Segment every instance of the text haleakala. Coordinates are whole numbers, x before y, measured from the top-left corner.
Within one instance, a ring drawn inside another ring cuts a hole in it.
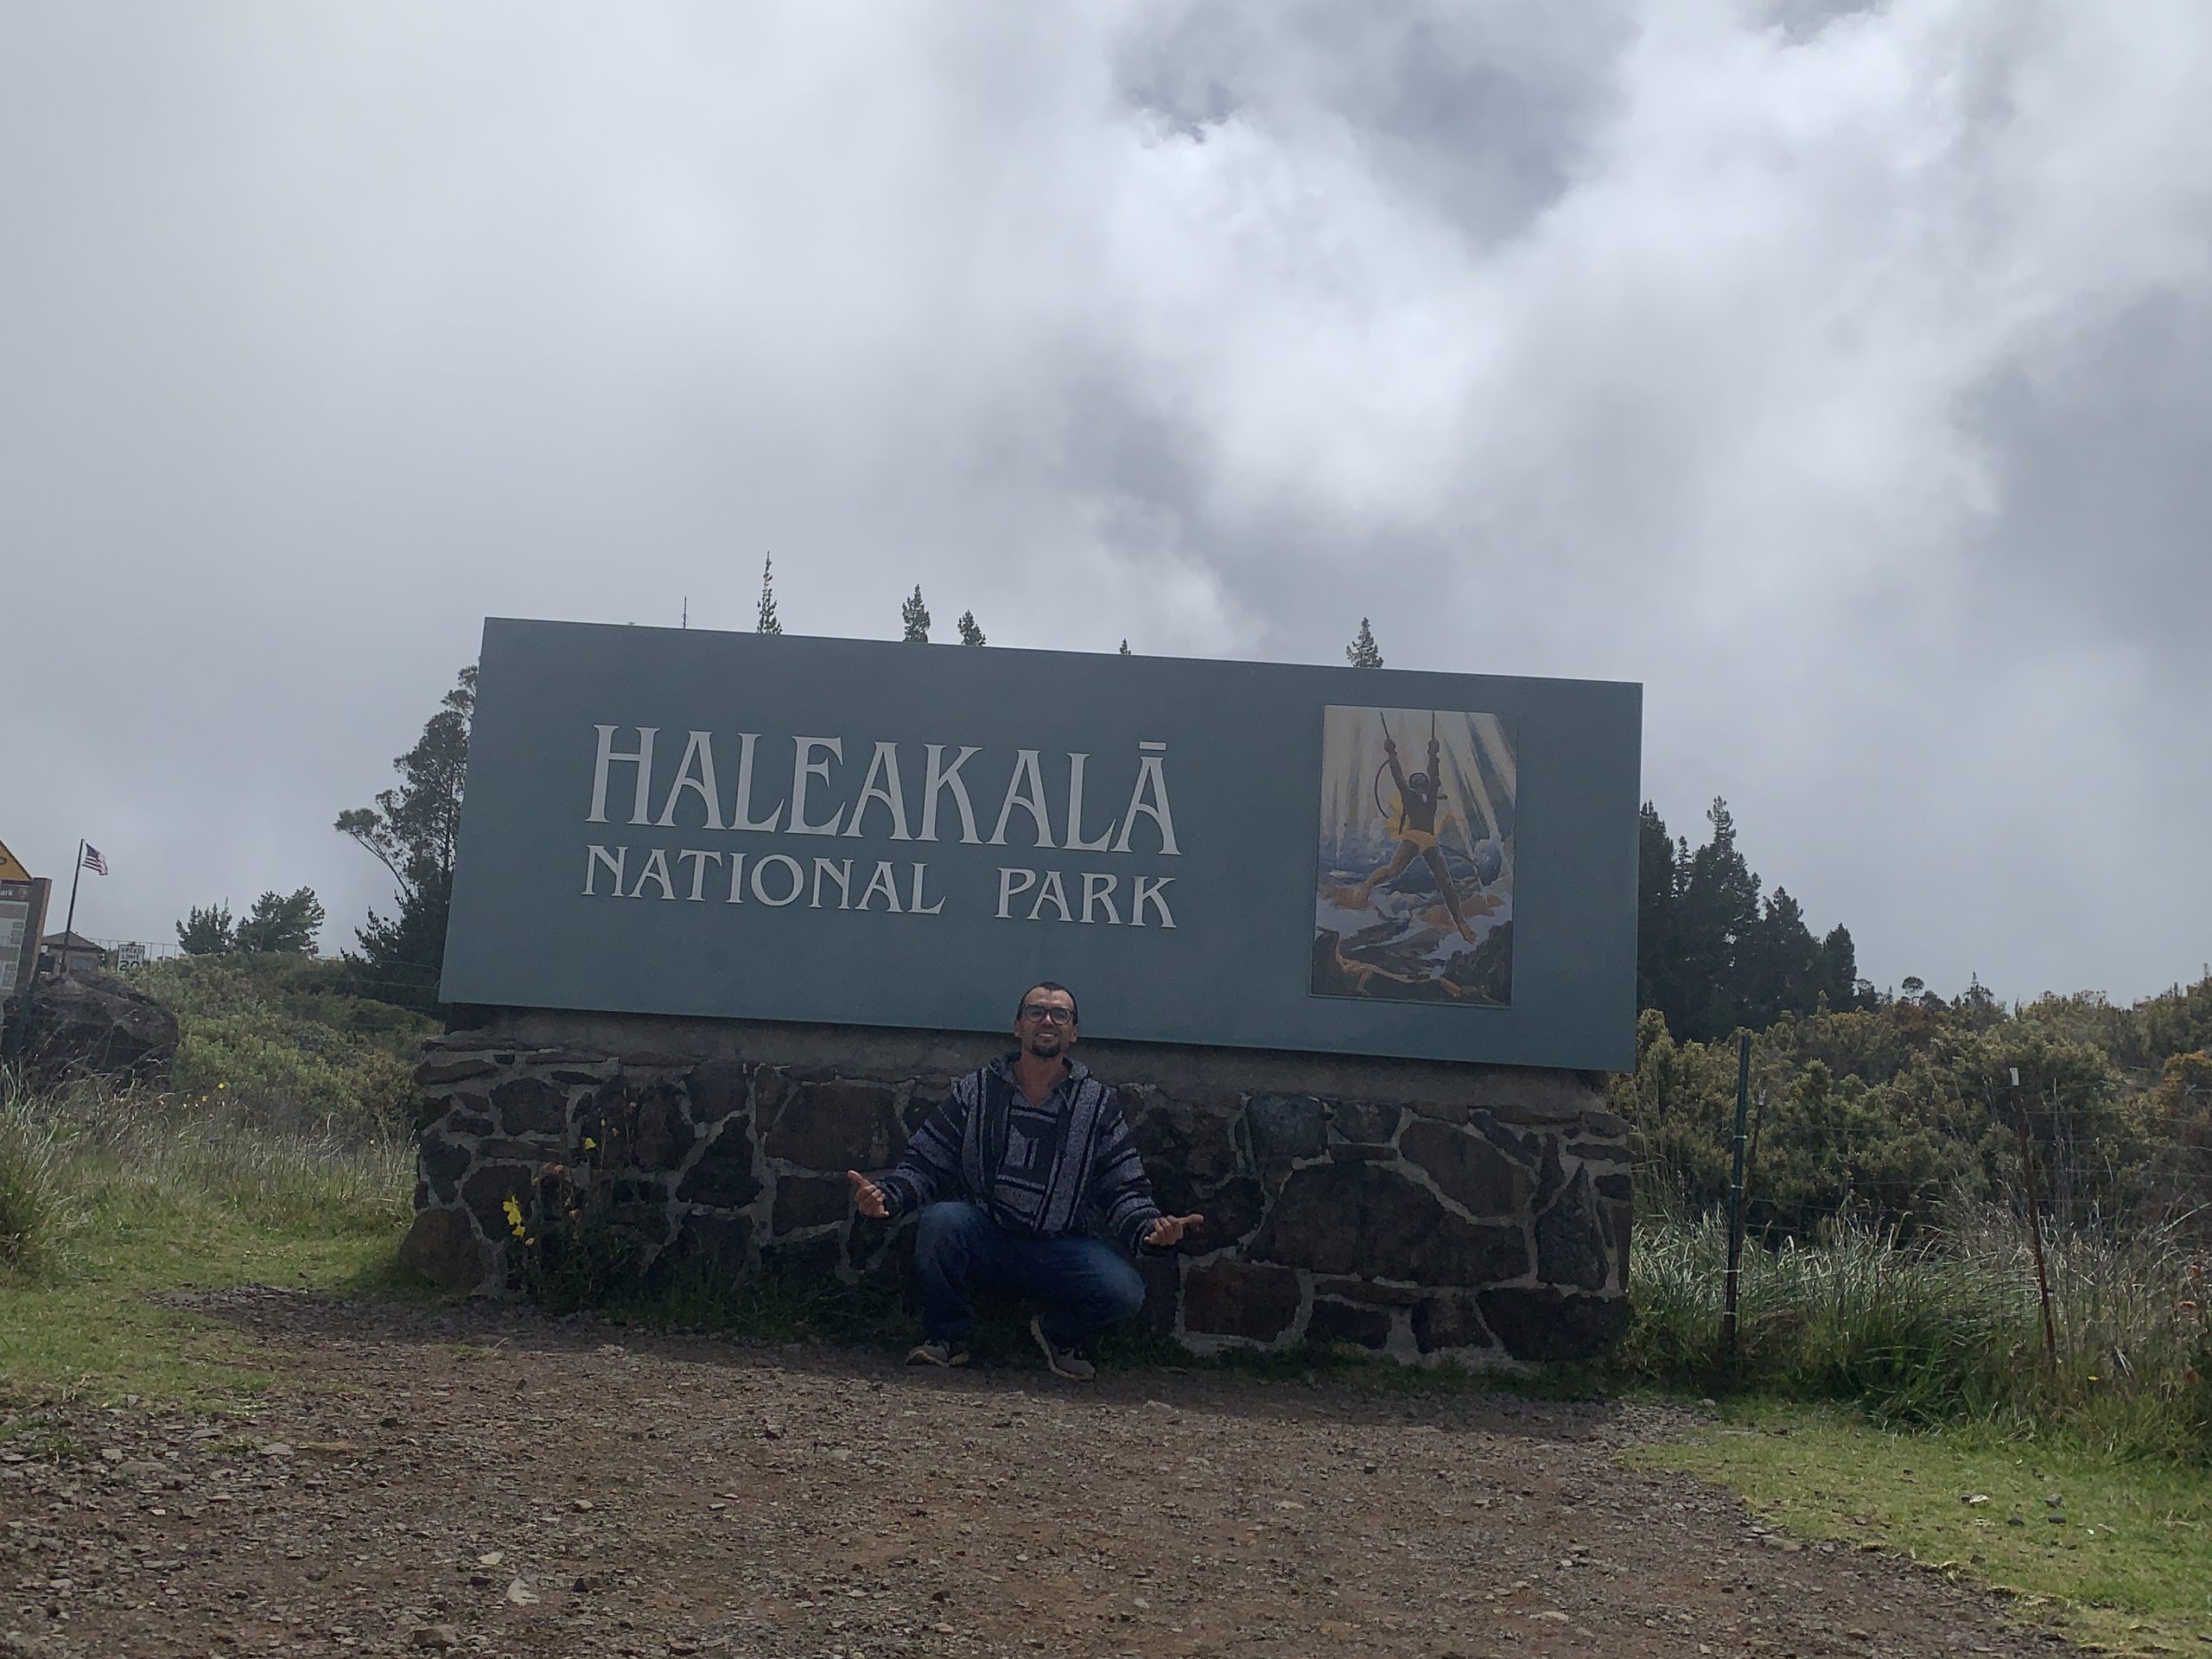
[[[1089,753],[988,752],[978,746],[854,742],[838,737],[689,731],[672,764],[659,728],[599,724],[586,822],[737,836],[833,838],[861,842],[1022,847],[1116,858],[1180,856],[1168,789],[1166,743],[1141,741],[1128,760],[1092,768]],[[856,883],[856,859],[803,843],[794,850],[766,850],[758,843],[717,847],[650,845],[588,843],[582,893],[588,897],[791,906],[930,916],[943,912],[944,896],[933,888],[926,861],[877,859]],[[1076,870],[1000,865],[993,913],[1004,918],[1174,927],[1165,890],[1173,879],[1120,868]]]

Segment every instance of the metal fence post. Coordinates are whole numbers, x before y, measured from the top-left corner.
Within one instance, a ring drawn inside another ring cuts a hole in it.
[[[1724,1358],[1732,1364],[1737,1354],[1738,1281],[1743,1232],[1749,1072],[1752,1034],[1746,1028],[1738,1032],[1738,1073],[1732,1152],[1732,1169],[1728,1211],[1728,1230],[1722,1339]]]
[[[2009,1068],[2011,1097],[2019,1148],[2029,1224],[2038,1285],[2047,1362],[2055,1375],[2056,1368],[2055,1330],[2041,1226],[2030,1138],[2018,1091],[2019,1073],[2017,1067]]]

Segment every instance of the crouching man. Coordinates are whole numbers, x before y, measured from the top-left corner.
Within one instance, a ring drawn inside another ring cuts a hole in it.
[[[1068,1056],[1079,1037],[1076,1000],[1065,988],[1047,981],[1032,987],[1019,1001],[1014,1030],[1017,1050],[957,1080],[949,1102],[916,1131],[898,1166],[875,1181],[849,1170],[856,1209],[866,1217],[886,1217],[918,1211],[915,1268],[923,1306],[923,1341],[909,1353],[909,1362],[949,1367],[968,1363],[975,1292],[988,1288],[1022,1294],[1044,1306],[1029,1326],[1052,1372],[1085,1381],[1096,1373],[1081,1350],[1095,1333],[1139,1312],[1145,1297],[1143,1281],[1127,1257],[1091,1231],[1096,1226],[1128,1251],[1172,1249],[1202,1216],[1166,1217],[1159,1209],[1127,1124],[1111,1091]]]

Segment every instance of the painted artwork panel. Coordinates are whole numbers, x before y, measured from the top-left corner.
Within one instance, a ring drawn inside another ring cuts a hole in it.
[[[1311,986],[1314,995],[1506,1008],[1512,1003],[1517,763],[1512,721],[1493,713],[1329,704],[1323,710],[1319,839]]]

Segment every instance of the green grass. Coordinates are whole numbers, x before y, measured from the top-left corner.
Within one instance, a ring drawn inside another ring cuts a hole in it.
[[[1921,1432],[1880,1426],[1851,1408],[1759,1402],[1729,1408],[1722,1425],[1627,1454],[1637,1462],[1684,1471],[1738,1489],[1757,1510],[1807,1537],[1885,1546],[2022,1598],[2020,1617],[2031,1621],[2053,1617],[2076,1637],[2128,1651],[2201,1651],[2212,1637],[2212,1479],[2203,1469],[2156,1458],[2123,1458],[2060,1433],[2023,1440],[1982,1423]]]
[[[404,1141],[272,1133],[232,1109],[188,1107],[155,1096],[78,1090],[52,1099],[0,1093],[0,1170],[37,1168],[43,1192],[32,1248],[0,1264],[0,1396],[11,1403],[87,1398],[106,1403],[125,1395],[207,1404],[234,1397],[270,1380],[247,1340],[220,1320],[162,1300],[169,1294],[255,1283],[322,1289],[397,1288],[391,1257],[408,1217],[412,1156]]]

